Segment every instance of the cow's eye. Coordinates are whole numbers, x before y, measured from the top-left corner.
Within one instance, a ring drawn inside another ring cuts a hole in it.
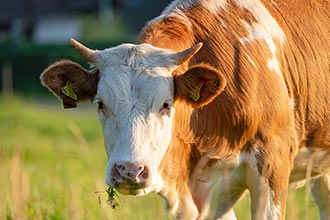
[[[98,104],[98,109],[102,109],[104,106],[103,102],[99,101]]]
[[[107,109],[106,108],[103,102],[101,101],[99,101],[97,102],[98,106],[98,110],[99,110],[103,111]]]
[[[164,109],[169,109],[169,103],[167,102],[165,102],[162,107]]]
[[[170,112],[171,104],[168,102],[164,102],[161,109],[160,108],[160,112],[163,116],[165,114],[169,114]]]

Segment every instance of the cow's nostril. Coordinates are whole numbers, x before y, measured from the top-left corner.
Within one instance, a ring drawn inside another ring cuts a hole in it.
[[[125,166],[121,165],[118,165],[117,168],[118,170],[125,171],[126,167],[125,169]]]
[[[142,177],[145,179],[147,179],[149,175],[146,171],[145,173],[142,174]]]

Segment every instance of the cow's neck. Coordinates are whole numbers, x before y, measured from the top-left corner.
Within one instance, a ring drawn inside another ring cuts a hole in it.
[[[228,148],[227,145],[233,145],[235,141],[239,137],[229,137],[230,135],[226,134],[227,129],[225,127],[232,119],[227,117],[233,112],[227,106],[233,107],[230,102],[230,98],[225,94],[214,104],[207,106],[202,109],[196,110],[183,103],[177,103],[173,137],[172,147],[176,148],[172,152],[181,159],[177,160],[169,158],[172,161],[179,161],[180,165],[176,164],[175,171],[179,172],[177,166],[182,167],[182,170],[189,170],[196,165],[189,161],[198,161],[201,156],[206,152],[212,152],[213,156],[218,158],[227,155],[232,154],[235,148]],[[176,51],[182,51],[192,46],[200,41],[204,41],[203,28],[201,28],[199,23],[192,22],[188,25],[186,21],[177,16],[169,16],[153,21],[142,30],[139,42],[152,44],[157,47],[169,49]],[[191,59],[189,65],[193,65],[203,58],[211,59],[208,58],[215,56],[204,52],[210,50],[210,45],[206,44],[201,50],[201,52]],[[176,73],[184,72],[188,67],[188,62],[178,69]],[[170,178],[180,178],[171,172],[165,174],[171,176]],[[190,173],[181,173],[181,177],[188,177]],[[227,114],[225,119],[221,118],[221,114]],[[217,149],[217,152],[209,148]],[[180,149],[182,153],[176,153]],[[173,156],[170,152],[167,155]],[[215,119],[218,123],[213,123]],[[189,158],[194,156],[193,160]],[[218,105],[221,101],[223,104]],[[225,99],[225,102],[220,99]],[[207,113],[212,111],[212,114]],[[213,25],[207,24],[211,27]]]
[[[255,81],[250,77],[256,77],[246,74],[241,74],[243,67],[237,67],[237,62],[243,57],[237,57],[240,53],[240,46],[232,47],[236,44],[231,32],[227,32],[218,25],[218,20],[216,16],[212,15],[205,20],[201,20],[209,12],[199,5],[197,5],[184,12],[185,18],[180,17],[181,15],[174,12],[168,14],[153,21],[143,29],[140,38],[140,43],[149,43],[158,47],[181,51],[190,47],[199,42],[203,42],[204,44],[200,51],[191,59],[189,64],[184,65],[173,74],[184,72],[188,67],[200,62],[207,62],[225,75],[227,82],[227,86],[223,93],[218,96],[212,103],[199,110],[194,110],[185,104],[176,105],[176,114],[181,116],[176,118],[177,124],[181,128],[177,131],[180,138],[186,143],[194,144],[201,153],[208,152],[212,152],[210,156],[216,158],[225,157],[239,151],[256,132],[257,123],[252,123],[256,117],[250,112],[257,112],[250,104],[255,97],[251,95],[253,87],[246,87],[251,84],[245,82]],[[218,42],[221,38],[221,47],[214,42]],[[195,21],[194,17],[200,18],[198,23]],[[227,22],[235,22],[231,20]]]

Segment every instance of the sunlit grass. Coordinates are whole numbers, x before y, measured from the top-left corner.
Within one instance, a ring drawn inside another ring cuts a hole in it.
[[[119,196],[120,204],[119,208],[113,210],[106,205],[107,193],[94,193],[98,191],[105,191],[107,187],[104,182],[106,159],[101,129],[97,117],[95,108],[84,108],[72,110],[63,110],[59,102],[49,106],[39,102],[28,102],[21,99],[5,100],[0,98],[0,219],[8,220],[12,219],[19,220],[58,220],[103,219],[136,220],[157,219],[164,220],[168,218],[163,209],[163,200],[158,196],[154,194],[143,197]],[[287,219],[318,219],[317,209],[305,188],[297,191],[291,191],[288,199],[289,203],[287,214]],[[249,219],[250,215],[249,207],[251,202],[246,195],[235,208],[238,219]]]

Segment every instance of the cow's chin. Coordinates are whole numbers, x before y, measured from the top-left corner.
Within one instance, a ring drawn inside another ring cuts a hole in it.
[[[124,195],[128,195],[141,196],[147,195],[150,191],[150,188],[137,188],[125,185],[119,185],[114,188],[120,193]]]

